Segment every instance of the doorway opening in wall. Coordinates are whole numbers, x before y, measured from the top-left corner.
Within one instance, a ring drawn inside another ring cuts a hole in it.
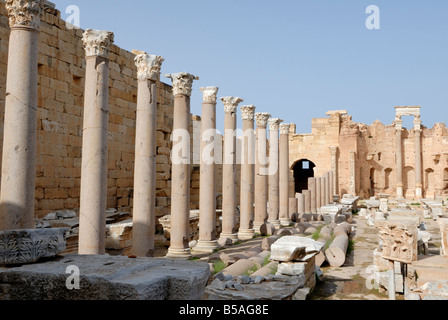
[[[295,193],[300,193],[304,190],[308,190],[308,178],[313,177],[314,177],[314,169],[316,166],[312,161],[305,159],[296,162],[293,167],[295,186]]]

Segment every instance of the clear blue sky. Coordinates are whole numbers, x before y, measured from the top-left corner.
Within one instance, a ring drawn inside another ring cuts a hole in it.
[[[80,9],[80,27],[114,31],[116,45],[128,50],[139,49],[165,57],[162,73],[190,72],[201,78],[195,82],[191,102],[191,112],[200,116],[202,97],[199,88],[203,86],[220,86],[219,96],[240,96],[246,101],[242,104],[254,104],[259,112],[269,112],[274,116],[297,124],[297,133],[310,133],[312,118],[324,117],[327,110],[347,109],[354,121],[370,124],[377,120],[390,125],[394,119],[394,106],[422,105],[422,123],[429,128],[436,122],[448,122],[448,0],[277,0],[156,0],[53,0],[64,19],[70,15],[64,12],[68,5],[77,5]],[[380,30],[368,30],[364,24],[368,16],[366,9],[371,4],[380,8]],[[218,128],[222,128],[223,106],[218,102]],[[403,125],[412,127],[410,116]]]

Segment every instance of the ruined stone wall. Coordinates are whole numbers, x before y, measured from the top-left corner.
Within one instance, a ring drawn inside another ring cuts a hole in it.
[[[290,163],[292,168],[293,164],[302,159],[308,159],[316,165],[315,176],[319,176],[325,172],[331,170],[330,146],[337,146],[339,150],[337,155],[338,169],[338,190],[340,195],[349,192],[350,176],[350,166],[349,155],[350,151],[355,151],[356,193],[364,198],[383,193],[396,195],[396,139],[394,124],[386,125],[377,120],[370,125],[354,122],[349,115],[329,112],[329,117],[313,119],[311,134],[294,134],[290,139],[291,146]],[[422,127],[422,157],[423,197],[432,198],[436,196],[448,196],[448,130],[444,123],[436,123],[433,128]],[[404,196],[409,199],[414,199],[415,191],[415,151],[414,132],[412,128],[403,130],[402,136],[403,154],[403,168]]]
[[[36,216],[41,217],[51,211],[65,209],[79,209],[81,165],[81,157],[83,102],[85,67],[84,51],[82,41],[82,29],[67,29],[66,24],[60,17],[60,11],[49,9],[42,17],[39,51],[38,122],[36,198]],[[107,206],[130,213],[132,207],[135,128],[137,87],[137,72],[134,62],[134,54],[116,46],[112,46],[110,56],[109,107],[110,111],[109,132],[108,191]],[[173,105],[172,86],[158,82],[157,145],[157,196],[156,203],[158,216],[169,213],[169,201],[171,194],[170,158]],[[9,28],[7,14],[4,3],[0,3],[0,146],[3,138],[3,126],[5,102],[6,69],[8,53]]]

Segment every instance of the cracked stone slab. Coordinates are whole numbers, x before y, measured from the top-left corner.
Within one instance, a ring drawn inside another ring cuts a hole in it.
[[[137,258],[133,259],[123,256],[95,255],[70,255],[62,257],[58,257],[57,260],[11,268],[0,268],[0,300],[158,300],[203,300],[205,287],[209,278],[210,272],[208,264],[204,262],[166,259],[167,258]],[[74,266],[79,269],[79,289],[68,289],[67,282],[71,283],[74,273],[66,268]]]

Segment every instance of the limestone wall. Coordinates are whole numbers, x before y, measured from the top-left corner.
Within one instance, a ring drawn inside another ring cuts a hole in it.
[[[42,20],[39,48],[38,126],[38,133],[36,195],[35,213],[39,218],[51,211],[63,209],[79,209],[83,103],[85,68],[84,51],[82,41],[82,30],[66,29],[66,23],[61,19],[59,10],[51,10],[44,13]],[[112,45],[110,56],[110,94],[109,103],[110,113],[109,132],[108,193],[107,206],[130,212],[132,205],[135,127],[137,88],[137,76],[133,53]],[[157,177],[157,216],[169,213],[169,199],[171,194],[170,159],[173,104],[172,86],[160,82],[158,86]],[[6,68],[8,53],[9,28],[7,14],[4,3],[0,3],[0,144],[3,138],[3,127],[5,100]]]

